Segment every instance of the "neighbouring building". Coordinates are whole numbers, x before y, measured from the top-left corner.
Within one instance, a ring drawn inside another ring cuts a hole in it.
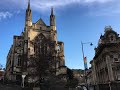
[[[48,72],[56,76],[62,76],[61,78],[65,79],[67,75],[66,76],[67,71],[67,67],[65,66],[64,53],[64,43],[60,41],[57,40],[56,20],[55,17],[54,12],[52,7],[51,11],[50,20],[50,26],[46,25],[42,19],[39,19],[37,22],[33,23],[32,20],[32,11],[30,7],[30,2],[29,0],[28,6],[26,12],[25,25],[24,30],[21,34],[20,36],[14,36],[13,44],[12,44],[8,54],[7,56],[6,67],[5,78],[12,81],[20,81],[21,83],[22,78],[22,74],[26,74],[27,75],[26,78],[25,78],[28,83],[32,83],[36,82],[37,78],[37,74],[36,76],[33,75],[35,70],[35,66],[31,66],[34,61],[32,60],[33,58],[38,60],[41,62],[40,65],[44,65],[46,72]]]
[[[4,77],[4,73],[5,71],[4,70],[0,70],[0,79],[1,81]]]
[[[83,84],[85,80],[84,79],[84,70],[80,69],[72,69],[73,73],[73,77],[78,80],[78,85],[79,85]]]
[[[95,48],[95,55],[93,59],[90,63],[91,63],[92,75],[93,83],[91,84],[98,85],[99,85],[99,89],[102,90],[102,88],[109,87],[107,88],[115,87],[115,85],[119,85],[118,84],[120,81],[120,38],[118,33],[113,30],[111,26],[106,26],[108,27],[105,27],[104,35],[101,35],[99,40],[97,48]],[[115,89],[109,89],[110,90],[118,90],[114,88]],[[116,84],[113,86],[109,86],[114,84],[112,83]],[[109,90],[107,89],[105,89],[105,90]],[[102,86],[103,85],[105,86]]]
[[[92,85],[93,81],[92,70],[90,67],[86,72],[87,76],[86,74],[87,78],[87,83],[89,86]]]

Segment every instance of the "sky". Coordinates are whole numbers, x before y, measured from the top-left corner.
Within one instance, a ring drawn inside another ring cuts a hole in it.
[[[63,41],[64,43],[65,62],[66,66],[67,66],[72,69],[84,69],[84,66],[82,52],[81,42],[85,43],[88,42],[92,42],[93,46],[88,45],[90,44],[85,44],[83,45],[84,51],[85,56],[87,57],[88,65],[90,67],[89,61],[93,59],[94,55],[95,55],[94,48],[97,47],[99,38],[101,34],[104,34],[104,30],[105,26],[109,26],[110,25],[113,29],[114,30],[120,34],[120,0],[31,0],[32,18],[32,20],[34,23],[41,18],[42,18],[44,22],[48,25],[49,25],[49,19],[51,7],[54,7],[54,13],[56,17],[56,22],[58,39],[59,41]],[[25,22],[25,14],[28,2],[28,0],[3,0],[1,1],[0,2],[0,50],[0,63],[4,66],[6,65],[6,61],[7,55],[11,46],[13,42],[13,36],[16,35],[20,35],[20,33],[24,30]]]

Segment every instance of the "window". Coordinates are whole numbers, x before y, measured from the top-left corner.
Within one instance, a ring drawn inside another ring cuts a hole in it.
[[[58,68],[60,65],[60,61],[57,60],[56,64],[56,68]]]
[[[35,42],[35,44],[34,49],[36,54],[39,55],[45,56],[47,53],[47,44],[45,36],[42,34],[40,34],[40,35],[36,37]]]
[[[116,36],[114,34],[110,34],[109,37],[110,42],[115,42],[116,40]]]
[[[113,41],[113,36],[109,37],[111,38],[111,41]]]
[[[110,55],[110,58],[113,58],[113,55]]]
[[[118,80],[120,80],[120,68],[119,70],[118,68],[117,73]]]
[[[59,44],[57,47],[58,52],[62,51],[61,50],[61,46]]]
[[[21,60],[19,56],[18,59],[18,66],[21,66]]]
[[[119,62],[118,58],[114,58],[114,62]]]
[[[42,27],[40,27],[40,30],[42,30]]]

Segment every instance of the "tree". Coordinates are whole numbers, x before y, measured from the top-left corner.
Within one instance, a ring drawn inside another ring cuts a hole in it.
[[[74,78],[73,71],[71,69],[67,68],[67,73],[68,81],[67,79],[66,87],[75,88],[78,84],[78,79]]]
[[[78,80],[75,78],[71,79],[68,79],[67,82],[66,86],[71,88],[75,88],[78,84]]]
[[[28,68],[32,68],[30,69],[30,73],[29,76],[34,77],[38,77],[37,81],[35,81],[37,86],[38,84],[40,87],[41,83],[44,83],[44,79],[46,75],[47,77],[48,71],[48,67],[49,69],[48,64],[43,56],[38,56],[40,57],[30,57],[30,63],[31,63]]]
[[[48,44],[47,40],[43,34],[40,34],[39,36],[35,38],[34,47],[35,50],[34,61],[36,72],[35,71],[36,74],[39,78],[39,83],[42,83],[44,80],[44,76],[46,76],[48,72],[49,66],[49,55],[48,51],[47,47],[48,49]]]
[[[67,68],[67,75],[68,79],[73,79],[74,78],[73,73],[73,71],[71,69]]]
[[[33,75],[33,78],[37,76],[38,78],[36,81],[37,84],[39,84],[39,86],[44,86],[41,84],[48,84],[48,83],[53,81],[49,78],[52,78],[54,76],[56,69],[55,70],[56,66],[55,68],[56,64],[56,56],[53,54],[56,53],[55,50],[54,44],[50,42],[50,40],[45,37],[41,32],[32,42],[31,40],[31,45],[34,49],[34,55],[30,56],[29,60],[27,60],[31,62],[30,65],[31,63],[31,68],[33,68],[33,70],[30,70],[31,74],[32,77]]]

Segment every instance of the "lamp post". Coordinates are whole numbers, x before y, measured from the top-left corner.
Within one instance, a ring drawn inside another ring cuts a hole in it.
[[[83,59],[84,63],[84,73],[85,83],[88,90],[87,82],[87,78],[86,71],[88,69],[87,67],[87,63],[86,62],[88,61],[85,62],[84,58],[85,59],[84,53],[84,49],[83,45],[86,44],[90,44],[91,46],[94,45],[90,42],[86,42],[86,43],[81,42],[82,50]]]

